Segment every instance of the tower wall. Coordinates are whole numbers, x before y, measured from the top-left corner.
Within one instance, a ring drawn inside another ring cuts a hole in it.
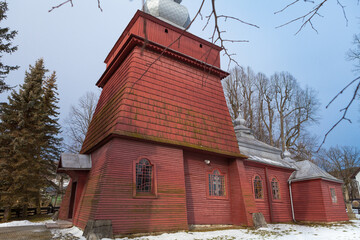
[[[115,235],[122,234],[181,230],[188,229],[186,209],[185,183],[183,167],[183,153],[182,149],[126,139],[114,138],[105,145],[107,149],[105,155],[99,154],[92,154],[93,161],[101,163],[101,166],[94,166],[90,173],[89,180],[84,193],[78,219],[74,219],[74,224],[81,228],[85,227],[87,220],[112,220],[113,231]],[[157,195],[151,196],[134,196],[135,187],[134,176],[134,163],[142,158],[147,158],[155,167],[154,178]]]

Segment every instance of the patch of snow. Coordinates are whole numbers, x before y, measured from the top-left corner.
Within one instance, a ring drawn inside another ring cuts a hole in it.
[[[83,231],[78,228],[74,226],[75,227],[63,229],[52,229],[51,231],[54,236],[55,237],[71,235],[76,237],[80,239],[78,240],[86,240],[86,239],[83,235],[82,237]]]
[[[188,232],[166,233],[160,235],[154,236],[149,235],[147,236],[131,238],[116,238],[116,240],[221,240],[245,240],[249,239],[254,240],[261,240],[265,239],[274,240],[303,240],[307,239],[318,240],[347,240],[360,239],[360,220],[353,220],[348,223],[337,223],[326,225],[315,225],[311,226],[307,225],[289,224],[268,224],[268,228],[261,228],[256,230],[252,229],[236,229],[200,232]],[[64,236],[68,234],[71,234],[77,237],[81,240],[86,240],[82,235],[82,231],[75,227],[67,229],[51,230],[58,236]],[[101,240],[111,240],[108,238],[104,238]]]
[[[48,220],[40,222],[31,222],[27,220],[23,220],[19,221],[13,221],[4,223],[0,223],[0,227],[7,227],[22,226],[39,225],[44,225],[49,222],[53,222],[52,220]]]

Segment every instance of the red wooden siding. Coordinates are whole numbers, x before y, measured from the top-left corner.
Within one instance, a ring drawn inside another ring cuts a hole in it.
[[[285,170],[273,168],[269,167],[271,168],[268,168],[268,179],[269,187],[271,186],[270,184],[273,177],[276,177],[279,183],[280,199],[278,200],[273,199],[272,201],[273,215],[273,222],[287,222],[292,221],[291,205],[290,198],[288,180],[292,172],[291,170]]]
[[[72,184],[72,180],[70,178],[70,181],[67,188],[66,187],[65,195],[63,197],[59,211],[59,219],[65,220],[68,219],[69,208],[70,202],[71,188]]]
[[[291,170],[281,169],[271,167],[267,167],[268,169],[268,180],[266,177],[265,171],[265,167],[258,164],[251,163],[247,163],[246,168],[247,179],[251,186],[251,191],[254,196],[253,179],[255,175],[259,175],[262,181],[263,191],[263,199],[254,199],[259,212],[263,213],[264,216],[267,222],[288,222],[292,220],[291,211],[290,195],[289,194],[288,179],[292,172]],[[278,200],[273,199],[271,194],[269,196],[268,192],[272,193],[270,184],[273,177],[276,177],[279,183],[280,195],[280,199]],[[272,221],[270,215],[271,213],[271,209],[272,207]],[[270,206],[270,201],[271,202],[271,208]]]
[[[59,214],[59,218],[62,219],[68,219],[69,217],[69,209],[73,183],[77,183],[76,186],[76,190],[74,198],[73,209],[73,216],[75,216],[78,211],[80,203],[80,199],[85,185],[86,184],[88,171],[67,171],[67,175],[71,176],[71,179],[65,193],[65,195],[62,202]]]
[[[87,152],[102,140],[111,134],[123,135],[160,142],[201,149],[209,151],[235,155],[239,155],[237,142],[219,78],[204,71],[176,61],[164,56],[152,66],[146,74],[139,80],[146,69],[146,65],[151,63],[159,56],[151,51],[145,50],[141,56],[141,47],[135,47],[123,65],[113,75],[105,86],[100,98],[99,104],[92,120],[82,149],[83,153]]]
[[[80,199],[80,205],[78,213],[74,219],[73,218],[73,223],[81,228],[85,227],[88,220],[93,219],[95,211],[98,205],[98,198],[100,193],[99,190],[103,175],[104,167],[106,159],[107,152],[110,144],[108,143],[101,148],[94,152],[91,156],[92,164],[92,168],[89,173],[85,188]]]
[[[234,160],[230,160],[229,168],[230,180],[230,190],[231,202],[232,220],[233,224],[238,225],[242,225],[253,226],[252,215],[250,214],[258,212],[254,199],[251,188],[251,184],[247,180],[245,167],[243,161],[239,159]]]
[[[72,182],[76,181],[77,185],[76,186],[76,192],[74,204],[73,217],[75,219],[77,219],[77,215],[79,214],[80,202],[81,198],[83,194],[84,188],[87,181],[88,171],[77,171],[73,173],[76,174],[76,177],[72,177]]]
[[[248,181],[251,185],[251,190],[254,197],[253,184],[253,179],[255,175],[261,176],[260,177],[262,181],[263,191],[263,199],[254,199],[255,202],[258,210],[264,215],[265,219],[267,222],[271,222],[270,217],[270,213],[268,201],[268,197],[267,190],[265,174],[265,170],[266,169],[257,167],[249,166],[245,166]]]
[[[89,180],[85,190],[80,210],[79,219],[74,221],[75,225],[81,228],[85,227],[87,220],[92,219],[108,219],[112,220],[114,234],[121,234],[141,232],[167,231],[172,230],[187,229],[187,224],[186,203],[183,158],[182,150],[176,148],[161,146],[143,142],[114,138],[103,147],[101,152],[97,152],[91,156],[94,164],[89,176]],[[133,197],[133,161],[143,157],[149,159],[152,164],[156,165],[157,187],[158,198],[145,198]]]
[[[147,37],[149,41],[152,41],[169,48],[205,62],[220,68],[220,61],[219,52],[221,48],[190,33],[182,30],[141,11],[138,11],[124,31],[110,52],[105,61],[108,67],[112,63],[116,55],[127,41],[131,33],[144,38],[144,33],[143,29],[144,25],[144,18],[146,21]],[[180,41],[173,42],[178,39],[180,35],[182,35]],[[164,32],[167,28],[168,33]]]
[[[292,183],[293,194],[295,215],[296,220],[303,221],[318,221],[322,222],[341,221],[345,221],[349,219],[345,210],[345,205],[342,192],[341,184],[320,179],[315,179],[313,180],[301,181]],[[337,203],[332,203],[330,191],[330,187],[335,188],[337,199]]]
[[[345,221],[349,220],[347,214],[345,210],[345,204],[342,191],[341,184],[328,181],[322,180],[322,192],[324,201],[326,216],[327,221],[331,222],[336,221]],[[333,203],[331,197],[330,188],[334,188],[336,193],[337,201],[336,203]]]
[[[188,218],[188,224],[232,224],[230,200],[229,195],[229,177],[228,162],[226,159],[203,154],[188,152],[184,152],[185,183],[186,185],[186,195]],[[207,190],[208,180],[208,172],[209,172],[217,168],[221,173],[226,175],[226,195],[227,195],[225,199],[220,199],[208,196]],[[210,165],[205,164],[203,160],[209,160],[211,161]]]

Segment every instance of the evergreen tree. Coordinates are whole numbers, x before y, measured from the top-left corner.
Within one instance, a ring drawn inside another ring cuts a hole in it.
[[[10,66],[2,63],[1,58],[3,53],[10,53],[10,54],[16,51],[17,50],[17,46],[13,46],[11,41],[13,40],[17,33],[17,31],[12,31],[7,27],[4,28],[0,27],[0,93],[11,88],[5,82],[6,75],[7,76],[8,75],[10,71],[15,70],[19,68],[19,66]],[[8,6],[6,2],[1,1],[0,4],[0,23],[7,18],[6,13],[8,9]]]
[[[58,100],[56,90],[56,76],[54,72],[47,80],[45,74],[48,70],[44,66],[43,60],[41,59],[36,62],[34,67],[30,66],[29,72],[25,72],[25,79],[18,92],[13,91],[8,98],[9,102],[4,104],[1,109],[0,122],[0,128],[1,132],[0,139],[0,187],[6,196],[3,200],[3,205],[12,206],[16,203],[25,207],[24,211],[31,202],[40,205],[41,190],[48,186],[54,174],[55,166],[54,162],[55,156],[59,154],[59,147],[61,139],[57,136],[60,131],[58,120],[57,104]]]

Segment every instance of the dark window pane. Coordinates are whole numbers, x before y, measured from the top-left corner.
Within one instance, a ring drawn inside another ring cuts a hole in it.
[[[215,170],[213,173],[208,175],[209,185],[209,195],[212,196],[226,196],[225,187],[225,176],[220,174],[218,170]]]
[[[141,159],[136,165],[136,192],[151,192],[152,190],[152,167],[150,163],[147,159]]]
[[[262,183],[262,182],[259,176],[256,176],[254,179],[254,189],[255,199],[261,199],[263,198]]]
[[[279,184],[276,178],[273,178],[271,183],[272,191],[273,199],[280,199],[279,186]]]

